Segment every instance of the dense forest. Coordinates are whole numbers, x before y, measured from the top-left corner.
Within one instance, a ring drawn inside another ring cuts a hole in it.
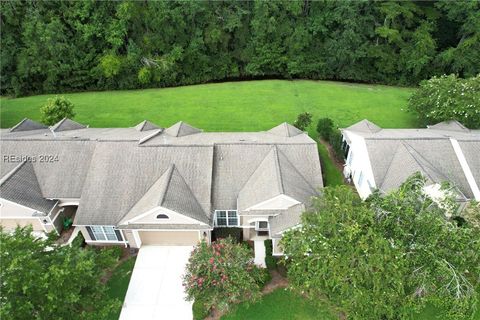
[[[170,1],[161,2],[137,1],[90,1],[1,1],[1,94],[25,95],[34,93],[155,87],[182,85],[229,79],[270,78],[292,78],[325,79],[388,84],[415,85],[421,80],[435,75],[455,73],[462,77],[472,76],[480,72],[480,1],[385,2],[363,1]]]

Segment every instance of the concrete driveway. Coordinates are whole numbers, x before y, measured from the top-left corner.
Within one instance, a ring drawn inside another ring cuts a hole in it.
[[[192,303],[184,301],[185,296],[182,284],[182,276],[185,270],[185,266],[187,262],[193,247],[189,246],[142,246],[139,251],[120,316],[120,320],[157,319],[165,319],[192,320]]]

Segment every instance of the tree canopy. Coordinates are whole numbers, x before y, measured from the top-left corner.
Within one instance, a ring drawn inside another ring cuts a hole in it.
[[[93,248],[82,248],[78,246],[66,246],[60,247],[54,244],[52,239],[45,240],[32,237],[31,228],[17,228],[15,232],[11,234],[0,231],[0,292],[0,318],[5,320],[16,319],[83,319],[106,319],[112,312],[120,308],[122,302],[109,298],[105,293],[106,287],[102,284],[101,280],[108,268],[115,264],[116,258],[114,249],[100,250]]]
[[[480,128],[480,74],[475,77],[464,79],[459,78],[454,75],[435,77],[429,80],[422,81],[419,87],[409,99],[409,110],[415,112],[422,125],[433,124],[443,121],[454,119],[459,121],[469,128]]]
[[[4,1],[0,3],[2,36],[1,41],[1,93],[21,95],[46,92],[141,88],[192,84],[225,79],[241,79],[271,77],[343,80],[361,82],[411,85],[435,75],[455,73],[462,77],[470,77],[480,72],[480,16],[480,1],[441,1],[430,2],[406,1],[391,2],[361,1],[183,1],[88,1]]]
[[[45,105],[41,107],[40,111],[42,115],[42,122],[47,125],[52,125],[65,118],[73,119],[75,115],[73,103],[64,97],[54,96],[56,97],[48,99]]]
[[[480,231],[478,224],[468,223],[459,226],[455,220],[448,218],[447,206],[437,203],[424,193],[425,180],[418,174],[408,179],[398,190],[384,196],[375,194],[364,203],[349,187],[324,188],[322,197],[315,199],[313,209],[303,214],[301,227],[287,232],[282,241],[291,284],[312,298],[317,299],[325,296],[347,312],[349,319],[406,319],[429,303],[439,306],[445,311],[445,318],[462,319],[473,314],[478,300],[477,289],[480,279]],[[478,216],[478,207],[472,208],[477,212],[471,216]]]

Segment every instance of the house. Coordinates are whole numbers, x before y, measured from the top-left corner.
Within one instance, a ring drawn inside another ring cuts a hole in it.
[[[365,200],[376,188],[385,193],[399,187],[409,176],[416,172],[421,172],[427,181],[427,192],[434,196],[438,196],[442,182],[448,181],[453,187],[459,203],[463,204],[470,200],[480,200],[480,130],[469,130],[457,121],[447,121],[436,124],[423,129],[383,129],[368,120],[363,120],[347,128],[342,129],[343,139],[343,145],[346,161],[344,173],[347,179],[351,179],[361,197]]]
[[[118,244],[138,248],[143,244],[172,245],[193,245],[203,238],[210,242],[212,230],[217,227],[241,227],[244,240],[273,238],[274,254],[281,254],[278,241],[285,230],[299,224],[301,212],[310,205],[310,200],[323,185],[317,145],[307,134],[286,123],[264,132],[204,132],[181,121],[168,128],[162,128],[146,120],[132,128],[90,128],[66,118],[49,128],[26,118],[13,128],[1,130],[0,224],[8,231],[18,225],[31,224],[35,232],[47,232],[61,228],[62,213],[65,208],[75,208],[74,226],[80,229],[88,244]]]

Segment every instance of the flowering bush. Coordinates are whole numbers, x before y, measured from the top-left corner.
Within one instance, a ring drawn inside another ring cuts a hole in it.
[[[193,251],[187,265],[183,281],[188,300],[200,300],[204,301],[204,307],[208,310],[214,306],[220,310],[224,310],[228,309],[229,305],[245,300],[252,302],[256,300],[260,297],[260,290],[265,278],[266,270],[258,268],[253,262],[253,255],[251,250],[244,244],[237,244],[230,238],[217,240],[210,245],[205,242],[201,242]]]
[[[415,112],[423,125],[428,124],[434,124],[443,121],[452,119],[457,120],[470,129],[480,128],[480,75],[466,79],[459,78],[454,75],[444,76],[440,77],[434,77],[426,81],[422,81],[418,90],[410,97],[408,106],[409,110]]]

